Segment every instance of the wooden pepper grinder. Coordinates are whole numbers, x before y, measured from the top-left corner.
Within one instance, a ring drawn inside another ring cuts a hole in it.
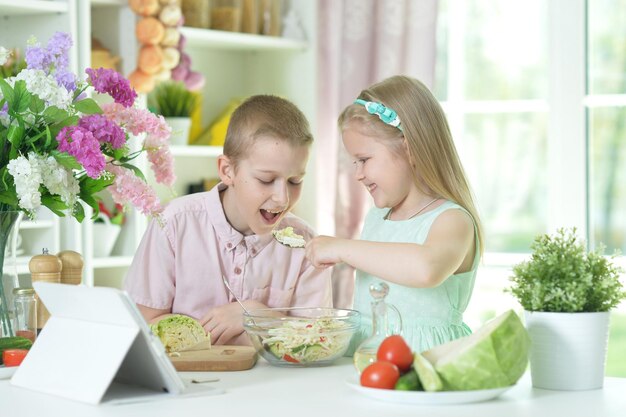
[[[66,250],[58,253],[57,257],[61,260],[62,266],[60,281],[61,283],[66,284],[78,285],[82,282],[83,258],[79,253],[71,250]]]
[[[60,283],[62,265],[61,261],[57,256],[49,254],[47,248],[44,248],[41,255],[37,255],[32,257],[29,263],[29,269],[31,273],[31,278],[32,282],[45,282]],[[50,317],[50,314],[37,295],[37,327],[39,331],[42,328]]]

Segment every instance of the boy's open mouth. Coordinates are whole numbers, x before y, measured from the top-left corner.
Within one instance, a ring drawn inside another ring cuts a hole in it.
[[[283,212],[283,210],[276,210],[278,211],[272,210],[260,209],[261,216],[263,217],[266,222],[270,224],[274,224],[280,217]]]

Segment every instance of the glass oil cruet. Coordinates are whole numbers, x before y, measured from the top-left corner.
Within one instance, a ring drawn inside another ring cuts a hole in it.
[[[353,358],[355,367],[360,372],[370,364],[376,361],[376,355],[378,348],[384,339],[393,334],[400,334],[402,330],[402,319],[398,309],[394,306],[385,302],[385,299],[389,292],[389,286],[383,282],[380,282],[370,285],[369,291],[373,299],[371,303],[372,317],[372,334],[367,338],[357,347]],[[396,315],[397,319],[394,326],[390,326],[388,314],[389,309]]]

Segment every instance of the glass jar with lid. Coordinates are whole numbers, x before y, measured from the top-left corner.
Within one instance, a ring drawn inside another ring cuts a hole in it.
[[[37,301],[34,289],[32,288],[23,288],[19,287],[13,289],[13,297],[15,316],[15,335],[27,338],[34,342],[37,335]]]

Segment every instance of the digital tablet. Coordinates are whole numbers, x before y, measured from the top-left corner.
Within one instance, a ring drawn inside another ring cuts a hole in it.
[[[177,373],[158,338],[153,335],[138,309],[126,292],[114,288],[35,282],[33,288],[51,315],[25,359],[11,379],[11,384],[33,390],[94,404],[106,401],[119,401],[124,397],[133,397],[149,395],[185,394],[189,389]],[[194,386],[193,391],[219,393],[215,388]]]

